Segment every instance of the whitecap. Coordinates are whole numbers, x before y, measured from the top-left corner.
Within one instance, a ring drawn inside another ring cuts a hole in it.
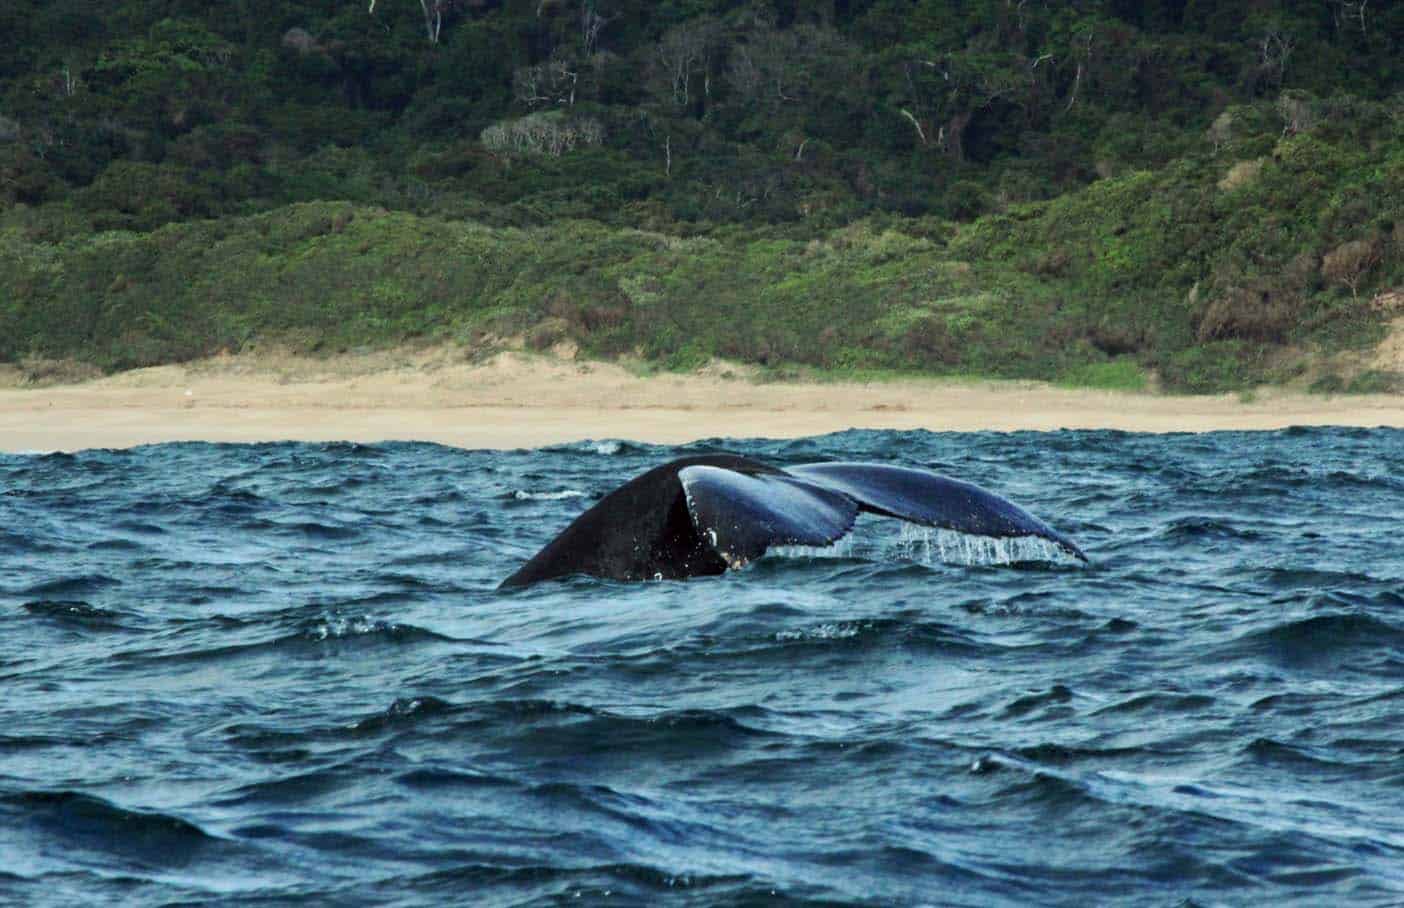
[[[331,638],[341,638],[378,632],[392,627],[385,622],[371,619],[368,615],[362,617],[334,617],[323,620],[308,630],[306,635],[315,640],[322,641]]]
[[[782,642],[807,639],[812,640],[829,640],[848,639],[857,635],[862,631],[873,626],[869,623],[856,623],[852,622],[836,623],[831,622],[822,624],[809,628],[779,631],[775,635],[776,640]]]
[[[517,500],[558,500],[585,497],[585,492],[577,490],[568,489],[554,492],[535,492],[520,490],[514,490],[513,497]]]

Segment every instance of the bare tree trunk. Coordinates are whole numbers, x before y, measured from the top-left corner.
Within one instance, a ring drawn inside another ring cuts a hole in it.
[[[898,111],[912,124],[916,131],[922,147],[927,147],[928,143],[927,137],[920,123],[914,115],[904,108]]]
[[[440,39],[443,13],[445,8],[450,5],[451,0],[420,0],[421,6],[423,12],[426,36],[429,43],[437,45]],[[370,0],[368,7],[368,14],[373,15],[375,10],[377,0]]]
[[[1333,0],[1333,10],[1336,27],[1338,31],[1342,30],[1347,19],[1352,18],[1357,21],[1362,37],[1368,40],[1367,21],[1367,8],[1370,0]]]
[[[598,14],[595,9],[593,0],[581,0],[581,29],[582,47],[586,58],[592,56],[597,49],[600,32],[611,20]]]
[[[955,115],[949,120],[943,130],[949,144],[949,153],[958,161],[964,161],[963,133],[973,115],[968,112],[963,112]]]
[[[441,29],[444,0],[420,0],[425,22],[426,36],[431,44],[438,45]]]
[[[1260,64],[1263,72],[1274,73],[1277,86],[1281,87],[1285,79],[1285,67],[1295,47],[1295,41],[1290,35],[1271,29],[1259,40]]]

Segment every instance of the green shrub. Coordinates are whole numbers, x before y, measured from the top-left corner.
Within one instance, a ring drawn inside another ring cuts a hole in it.
[[[1369,370],[1353,378],[1345,388],[1345,393],[1352,394],[1397,394],[1404,390],[1404,374],[1392,371],[1374,370]]]
[[[1083,387],[1101,390],[1132,391],[1144,391],[1148,384],[1146,373],[1134,360],[1120,359],[1107,362],[1087,364],[1070,368],[1062,374],[1059,383],[1071,387]]]

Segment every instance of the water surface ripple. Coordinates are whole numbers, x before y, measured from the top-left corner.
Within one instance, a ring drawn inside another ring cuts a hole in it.
[[[675,449],[607,441],[511,452],[471,452],[423,444],[162,445],[131,450],[0,457],[0,900],[8,903],[547,904],[569,901],[623,904],[1401,904],[1404,887],[1404,432],[1380,429],[1157,436],[1102,432],[940,434],[853,432],[787,442],[719,440]],[[788,552],[722,578],[630,585],[581,578],[500,594],[495,584],[589,504],[627,477],[674,456],[719,448],[789,464],[837,458],[928,466],[997,489],[1079,540],[1093,564],[947,564],[954,550],[873,519],[836,555]]]

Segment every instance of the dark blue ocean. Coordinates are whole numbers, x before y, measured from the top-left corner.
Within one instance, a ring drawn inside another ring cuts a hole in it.
[[[723,440],[677,448],[602,442],[507,452],[466,451],[424,444],[168,445],[67,455],[0,455],[0,904],[695,905],[1404,905],[1404,431],[1315,430],[1160,436],[1097,432],[951,434],[852,432],[789,442]],[[788,552],[723,577],[632,585],[581,578],[500,594],[495,585],[586,507],[627,478],[674,456],[723,448],[785,465],[843,458],[920,466],[979,483],[1017,502],[1079,541],[1093,563],[994,563],[989,551],[871,517],[836,554]]]

